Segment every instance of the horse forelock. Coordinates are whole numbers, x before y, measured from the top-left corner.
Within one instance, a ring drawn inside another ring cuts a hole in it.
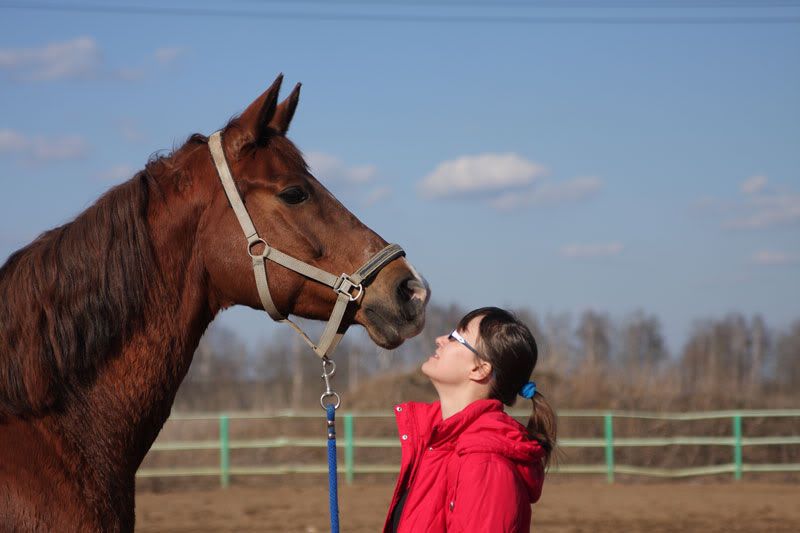
[[[142,322],[150,288],[158,276],[147,220],[150,176],[145,170],[129,181],[113,188],[71,222],[46,232],[31,243],[13,254],[0,269],[0,418],[9,415],[23,416],[38,413],[57,406],[67,392],[92,380],[109,354],[113,354]]]

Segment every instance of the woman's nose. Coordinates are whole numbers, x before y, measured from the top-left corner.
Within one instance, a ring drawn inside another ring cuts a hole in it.
[[[444,335],[440,335],[442,336],[438,336],[435,340],[437,347],[442,347],[446,342],[447,337]]]

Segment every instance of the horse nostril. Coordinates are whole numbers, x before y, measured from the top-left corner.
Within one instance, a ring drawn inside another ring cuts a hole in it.
[[[419,300],[423,305],[427,300],[428,290],[425,284],[415,277],[411,277],[400,282],[397,287],[397,293],[401,303],[406,303],[415,300]]]

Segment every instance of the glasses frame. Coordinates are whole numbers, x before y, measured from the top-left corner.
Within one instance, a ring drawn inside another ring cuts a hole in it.
[[[453,340],[461,344],[471,351],[478,357],[482,359],[482,357],[475,347],[469,344],[463,336],[459,333],[457,329],[454,329],[448,336],[448,340]]]

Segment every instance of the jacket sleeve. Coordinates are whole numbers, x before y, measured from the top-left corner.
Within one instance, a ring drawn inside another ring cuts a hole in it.
[[[449,498],[447,512],[448,532],[520,533],[530,531],[531,507],[527,490],[517,475],[511,462],[497,454],[466,454],[460,462],[456,481]]]

